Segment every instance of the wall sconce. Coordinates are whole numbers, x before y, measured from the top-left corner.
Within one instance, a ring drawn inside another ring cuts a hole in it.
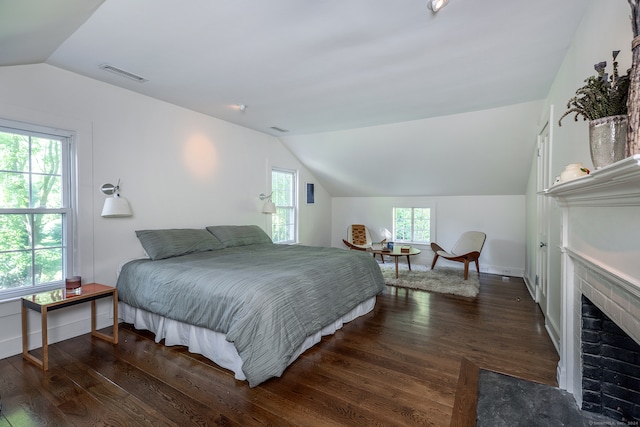
[[[440,9],[447,5],[447,4],[449,0],[428,0],[427,7],[434,13],[438,12]]]
[[[262,213],[267,214],[275,214],[276,212],[276,207],[274,203],[273,203],[271,199],[272,194],[271,192],[268,196],[263,193],[262,192],[259,196],[260,200],[265,200],[262,210]]]
[[[102,193],[109,195],[113,195],[113,197],[106,198],[103,207],[101,216],[109,218],[114,217],[123,217],[132,216],[132,212],[129,203],[126,198],[120,197],[119,190],[119,186],[120,180],[118,180],[118,184],[115,186],[111,184],[104,184],[101,188]]]

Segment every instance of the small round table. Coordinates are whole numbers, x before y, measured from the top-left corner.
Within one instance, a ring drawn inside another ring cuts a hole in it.
[[[395,263],[395,275],[398,279],[398,261],[400,256],[406,256],[409,270],[411,270],[410,256],[420,254],[421,250],[411,247],[409,248],[407,252],[403,252],[400,246],[394,246],[393,250],[387,250],[389,249],[381,250],[376,249],[372,251],[374,255],[378,254],[382,256],[386,255],[394,257]]]

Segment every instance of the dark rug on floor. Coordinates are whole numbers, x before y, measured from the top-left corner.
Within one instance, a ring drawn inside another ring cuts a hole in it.
[[[476,412],[476,427],[513,427],[518,426],[535,427],[576,426],[619,425],[609,418],[601,415],[580,410],[572,395],[565,390],[485,370],[480,369],[478,383],[478,398]]]

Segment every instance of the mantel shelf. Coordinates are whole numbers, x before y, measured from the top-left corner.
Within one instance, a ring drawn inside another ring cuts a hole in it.
[[[557,184],[541,193],[546,196],[555,198],[561,206],[640,206],[640,153],[595,171],[588,175],[568,182]]]

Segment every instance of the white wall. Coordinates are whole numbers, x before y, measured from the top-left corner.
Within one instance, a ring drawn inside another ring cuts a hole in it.
[[[524,193],[531,152],[534,146],[542,100],[482,110],[383,125],[321,133],[281,137],[285,145],[319,177],[334,197],[381,197],[391,195],[417,196],[490,195],[520,195]]]
[[[77,269],[72,273],[81,275],[85,283],[92,281],[115,285],[117,265],[126,260],[143,254],[134,232],[138,229],[188,227],[227,224],[257,224],[270,231],[270,218],[260,213],[262,202],[257,198],[260,193],[269,192],[271,166],[298,170],[300,183],[300,242],[307,245],[330,246],[331,201],[329,195],[308,171],[276,138],[46,65],[42,65],[0,67],[0,117],[9,119],[72,130],[77,133],[79,198],[78,215]],[[50,337],[53,342],[87,332],[89,328],[88,307],[79,306],[56,312],[50,316]],[[21,352],[20,335],[19,302],[0,303],[0,358]],[[120,178],[122,196],[128,198],[134,214],[131,218],[102,218],[100,214],[105,196],[98,190],[103,183],[116,183]],[[315,205],[305,205],[305,182],[315,182]],[[101,325],[108,325],[109,302],[100,306]],[[33,316],[32,342],[40,339],[37,319]]]
[[[590,157],[588,138],[588,123],[581,119],[577,122],[573,122],[573,115],[563,119],[561,128],[556,121],[564,113],[567,102],[584,83],[584,79],[591,75],[595,75],[594,64],[606,60],[611,71],[611,53],[615,50],[621,51],[618,58],[620,71],[624,73],[631,65],[631,41],[633,37],[630,20],[630,7],[626,1],[592,1],[583,18],[568,52],[554,81],[545,103],[544,111],[548,111],[552,105],[554,112],[553,129],[551,173],[553,177],[558,176],[567,164],[581,162],[590,169],[594,167]],[[552,201],[550,214],[551,230],[548,245],[551,255],[549,268],[550,272],[547,314],[547,327],[557,347],[562,315],[560,287],[560,211],[556,203]],[[537,242],[535,222],[536,218],[535,197],[535,174],[536,161],[534,157],[527,195],[527,242]],[[526,278],[529,283],[534,283],[535,275],[535,265],[528,265]],[[536,263],[533,254],[529,254],[527,258],[529,262]],[[528,244],[528,248],[533,251],[534,245]]]
[[[607,61],[607,72],[611,71],[612,51],[617,50],[621,51],[618,57],[619,71],[623,73],[631,66],[631,41],[633,37],[630,20],[630,7],[626,1],[592,1],[591,6],[587,9],[568,52],[555,79],[546,101],[546,106],[554,105],[556,119],[553,123],[554,131],[552,172],[553,176],[559,175],[567,164],[581,162],[588,168],[593,168],[588,145],[588,122],[583,121],[573,122],[573,114],[563,119],[562,126],[558,126],[557,120],[566,110],[566,102],[574,96],[576,89],[584,85],[584,79],[595,74],[594,65],[601,61]]]
[[[450,196],[448,197],[380,197],[334,198],[333,203],[331,244],[336,247],[345,247],[341,240],[346,237],[347,229],[350,224],[365,224],[370,230],[373,240],[382,240],[383,230],[392,230],[392,207],[427,207],[435,205],[435,211],[437,224],[436,233],[432,238],[446,249],[451,249],[462,232],[473,230],[484,231],[488,236],[480,258],[480,271],[521,277],[524,271],[525,261],[525,196]],[[423,252],[412,258],[412,263],[430,266],[434,254],[429,247],[415,245]],[[444,260],[439,260],[438,265],[462,268],[461,263]]]

